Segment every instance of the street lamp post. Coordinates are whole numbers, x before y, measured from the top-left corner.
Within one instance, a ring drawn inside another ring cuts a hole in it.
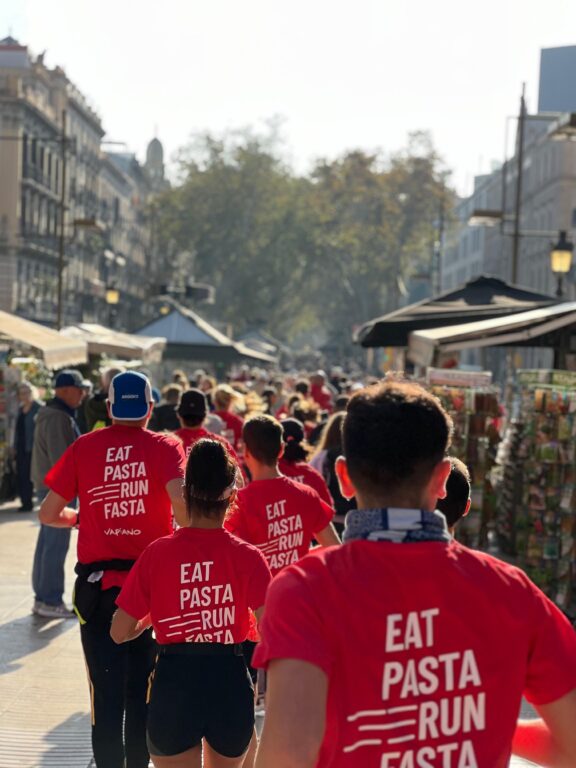
[[[572,258],[574,246],[573,243],[567,240],[566,231],[561,231],[558,242],[552,248],[550,255],[550,260],[552,272],[556,275],[558,281],[556,294],[559,299],[563,296],[563,284],[564,276],[569,273],[572,265]]]

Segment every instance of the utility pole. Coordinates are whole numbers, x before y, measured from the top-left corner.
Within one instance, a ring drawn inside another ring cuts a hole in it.
[[[66,207],[66,182],[67,160],[67,146],[66,123],[67,115],[66,110],[62,110],[61,152],[62,161],[60,215],[59,239],[57,297],[57,312],[56,329],[61,330],[63,322],[63,277],[65,265],[65,229]]]
[[[522,92],[520,102],[520,108],[518,120],[517,141],[517,168],[516,189],[514,219],[514,225],[512,249],[512,262],[511,279],[513,284],[517,284],[518,276],[519,254],[521,231],[520,233],[521,221],[522,188],[523,172],[524,139],[526,115],[525,92],[525,82],[522,87]]]

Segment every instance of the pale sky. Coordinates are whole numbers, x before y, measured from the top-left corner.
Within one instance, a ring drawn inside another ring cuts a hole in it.
[[[60,66],[98,109],[110,139],[125,141],[141,159],[156,127],[169,159],[194,130],[222,131],[248,125],[258,126],[273,116],[282,116],[288,154],[297,170],[305,172],[316,157],[333,158],[351,148],[395,150],[403,146],[409,130],[430,129],[438,149],[452,169],[459,193],[469,193],[474,174],[490,171],[492,161],[502,161],[506,115],[517,113],[522,81],[527,81],[528,109],[536,110],[540,48],[576,44],[576,2],[572,0],[486,0],[475,2],[461,0],[167,0],[2,0],[0,7],[0,38],[10,33],[37,54],[47,49],[46,64]]]

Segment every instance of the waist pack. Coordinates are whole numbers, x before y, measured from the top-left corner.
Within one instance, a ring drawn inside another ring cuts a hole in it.
[[[77,562],[75,572],[77,576],[74,587],[72,601],[74,610],[81,624],[88,622],[93,615],[99,603],[104,572],[108,570],[123,571],[129,571],[134,564],[136,560],[112,559],[111,560],[99,561],[87,564]]]

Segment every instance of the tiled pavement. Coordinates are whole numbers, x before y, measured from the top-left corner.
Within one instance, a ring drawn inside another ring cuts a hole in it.
[[[78,626],[76,620],[46,620],[31,616],[32,594],[30,584],[30,572],[38,525],[34,513],[17,513],[13,505],[0,506],[0,768],[88,768],[91,759],[88,691],[80,645]],[[67,564],[67,601],[70,602],[76,541],[74,532]],[[520,760],[511,764],[517,768],[529,765]]]

